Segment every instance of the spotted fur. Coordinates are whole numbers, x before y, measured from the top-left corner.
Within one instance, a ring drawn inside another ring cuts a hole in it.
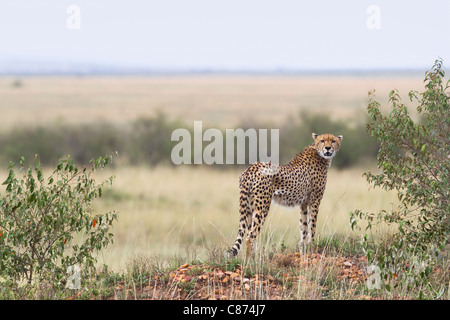
[[[228,256],[236,256],[240,251],[245,234],[247,232],[246,243],[247,255],[251,252],[255,238],[257,237],[268,214],[272,200],[280,205],[292,207],[300,206],[300,245],[310,243],[315,234],[319,206],[323,196],[326,184],[328,170],[332,160],[339,148],[343,137],[330,134],[317,135],[313,132],[314,143],[307,147],[293,158],[288,164],[277,166],[270,163],[258,162],[251,165],[242,173],[239,179],[240,193],[240,219],[238,235],[234,244],[228,252]]]

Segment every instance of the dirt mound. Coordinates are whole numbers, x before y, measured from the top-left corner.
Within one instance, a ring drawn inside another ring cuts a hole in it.
[[[306,254],[302,254],[298,253],[289,254],[285,255],[281,254],[276,257],[277,263],[283,266],[297,267],[306,268],[304,269],[313,268],[319,269],[321,268],[328,272],[337,271],[337,280],[348,281],[353,284],[367,281],[367,274],[365,270],[367,269],[367,259],[364,257],[350,257],[352,258],[341,256],[327,256],[323,254],[316,253]]]
[[[149,281],[149,285],[143,288],[142,294],[151,299],[204,299],[217,300],[240,299],[291,299],[302,293],[306,294],[304,298],[320,299],[324,291],[329,290],[329,283],[338,282],[344,282],[350,290],[359,284],[363,284],[367,280],[366,268],[367,264],[365,258],[349,258],[342,256],[328,256],[316,253],[306,254],[296,253],[288,254],[278,254],[259,268],[267,271],[263,272],[253,272],[251,266],[238,265],[231,269],[224,266],[213,266],[205,264],[181,264],[177,269],[166,274],[156,275]]]

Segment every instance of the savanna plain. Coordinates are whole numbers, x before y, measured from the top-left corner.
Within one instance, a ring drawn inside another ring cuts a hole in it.
[[[357,209],[374,212],[394,207],[398,201],[395,192],[370,188],[362,174],[367,170],[377,171],[375,156],[353,166],[340,168],[331,166],[326,189],[319,211],[316,240],[306,251],[299,252],[299,209],[283,207],[273,204],[260,236],[253,257],[245,257],[242,252],[237,258],[227,259],[225,253],[235,240],[239,219],[239,194],[238,179],[245,166],[172,165],[169,158],[165,164],[130,163],[120,150],[109,150],[114,154],[112,165],[96,174],[96,180],[102,181],[115,176],[112,186],[94,204],[94,214],[115,210],[119,219],[113,224],[114,243],[98,254],[98,274],[84,281],[81,289],[58,292],[40,288],[25,294],[23,298],[94,299],[393,299],[412,298],[400,293],[393,295],[368,288],[368,266],[359,243],[365,229],[354,231],[350,228],[349,212]],[[305,112],[353,124],[365,117],[368,91],[375,89],[381,105],[387,105],[389,91],[396,88],[405,98],[410,90],[423,90],[423,75],[333,75],[329,76],[235,75],[199,75],[136,77],[29,77],[0,79],[0,112],[2,119],[1,134],[18,128],[49,127],[62,124],[96,126],[102,123],[114,124],[118,128],[138,119],[163,113],[169,118],[192,127],[194,121],[202,120],[204,126],[221,129],[237,129],[241,124],[268,123],[282,131],[284,122]],[[352,152],[354,136],[343,136],[342,149]],[[382,239],[392,231],[380,226],[369,235]],[[7,175],[7,163],[3,163],[0,178],[3,182]],[[299,144],[297,153],[307,146]],[[442,281],[448,281],[448,270]],[[292,140],[301,139],[291,135]]]

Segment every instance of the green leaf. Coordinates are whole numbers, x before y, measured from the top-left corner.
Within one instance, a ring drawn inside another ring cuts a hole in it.
[[[423,146],[422,144],[421,150],[423,154],[424,152],[424,155],[428,146],[429,145],[425,144]]]

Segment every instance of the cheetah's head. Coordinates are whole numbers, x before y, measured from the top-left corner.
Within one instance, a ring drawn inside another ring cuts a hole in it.
[[[320,135],[313,133],[312,136],[314,140],[314,145],[319,155],[325,159],[332,159],[336,154],[340,147],[340,144],[343,138],[343,135],[336,136],[332,134],[324,134]]]

